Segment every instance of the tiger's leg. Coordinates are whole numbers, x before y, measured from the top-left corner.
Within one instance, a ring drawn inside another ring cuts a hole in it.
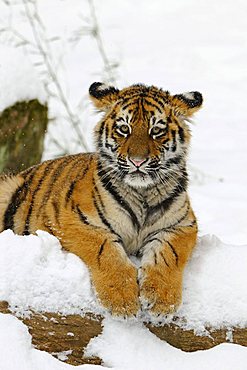
[[[139,308],[139,289],[137,281],[137,270],[126,254],[121,244],[121,241],[113,234],[102,228],[95,227],[78,222],[77,219],[72,219],[69,215],[66,221],[64,217],[60,224],[60,231],[53,229],[53,234],[59,238],[63,247],[68,251],[73,253],[80,257],[86,264],[89,268],[93,286],[96,290],[97,296],[104,307],[110,310],[111,314],[127,316],[136,314]]]
[[[147,308],[151,313],[155,315],[171,313],[178,308],[182,300],[182,281],[184,268],[189,257],[196,242],[197,234],[196,226],[194,227],[182,228],[173,233],[167,233],[163,236],[158,234],[147,243],[144,250],[141,267],[139,271],[140,293],[141,301],[143,308]]]

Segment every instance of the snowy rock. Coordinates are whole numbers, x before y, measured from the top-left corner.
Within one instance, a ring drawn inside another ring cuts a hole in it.
[[[75,314],[90,311],[96,313],[103,312],[96,299],[90,283],[90,277],[86,265],[75,255],[62,250],[60,244],[56,238],[43,231],[38,231],[36,235],[23,236],[15,235],[10,229],[0,233],[0,300],[8,302],[12,310],[22,314],[31,309],[37,312],[60,312],[64,314]],[[247,296],[245,287],[247,275],[246,267],[247,263],[247,246],[235,246],[222,243],[217,237],[208,235],[199,239],[198,243],[186,268],[184,278],[183,303],[176,313],[176,324],[187,330],[192,329],[198,333],[205,333],[208,326],[216,329],[232,327],[247,328]],[[161,324],[170,323],[174,321],[173,315],[163,320]],[[143,313],[142,319],[148,322],[148,314]]]
[[[41,103],[45,103],[46,99],[46,95],[41,81],[36,71],[28,58],[20,48],[15,48],[10,46],[0,45],[0,53],[1,57],[0,62],[0,111],[1,113],[4,109],[13,105],[17,102],[26,101],[37,99]]]

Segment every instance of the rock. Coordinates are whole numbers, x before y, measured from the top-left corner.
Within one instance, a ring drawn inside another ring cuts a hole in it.
[[[55,313],[37,313],[33,312],[28,318],[17,317],[27,326],[32,338],[32,342],[35,348],[46,351],[58,358],[61,359],[60,355],[63,351],[66,355],[64,361],[72,365],[91,364],[101,364],[102,360],[98,358],[89,358],[85,356],[83,352],[91,339],[102,333],[102,323],[103,317],[89,313],[84,316],[76,315],[68,315],[66,316]],[[204,336],[196,335],[193,330],[183,330],[175,324],[166,325],[158,327],[146,322],[146,327],[156,336],[174,346],[184,351],[190,352],[198,350],[203,350],[211,348],[221,343],[228,342],[247,346],[247,328],[224,328],[215,330],[212,328],[208,328],[208,336]],[[0,302],[0,312],[14,314],[9,310],[7,302]]]
[[[0,116],[0,172],[18,172],[40,162],[43,151],[44,138],[48,122],[48,115],[47,106],[40,104],[38,100],[33,100],[26,102],[19,102],[3,111]]]

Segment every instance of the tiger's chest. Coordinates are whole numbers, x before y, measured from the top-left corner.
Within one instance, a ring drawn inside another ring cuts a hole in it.
[[[159,206],[155,206],[159,200],[155,199],[151,202],[144,198],[138,198],[129,194],[119,195],[116,197],[108,195],[112,195],[107,193],[105,210],[105,214],[110,225],[114,233],[118,234],[123,242],[125,250],[129,254],[136,254],[142,247],[149,234],[160,228],[165,228],[169,223],[172,216],[171,212],[163,213]]]
[[[112,198],[105,209],[107,218],[114,232],[119,235],[123,243],[125,249],[128,254],[134,254],[140,249],[142,242],[140,235],[145,218],[145,210],[132,204],[130,206],[124,199],[124,202],[119,202],[113,199]]]

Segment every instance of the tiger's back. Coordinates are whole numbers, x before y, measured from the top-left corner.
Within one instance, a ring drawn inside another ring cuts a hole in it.
[[[77,182],[83,179],[85,189],[89,189],[91,185],[87,183],[86,172],[92,170],[94,154],[77,154],[63,157],[53,160],[49,160],[42,163],[22,172],[16,176],[4,177],[0,183],[0,215],[1,229],[11,229],[18,234],[27,235],[35,232],[38,228],[53,233],[50,225],[55,225],[59,220],[60,213],[72,194],[75,186]]]
[[[95,106],[106,113],[95,129],[97,152],[73,155],[47,161],[24,171],[15,176],[3,177],[0,181],[0,231],[11,228],[15,233],[27,235],[39,229],[47,231],[57,237],[65,249],[76,254],[88,265],[96,292],[102,304],[113,313],[127,315],[136,314],[141,305],[143,309],[148,308],[152,314],[164,314],[175,309],[181,301],[183,269],[196,242],[197,228],[195,216],[191,207],[187,191],[187,181],[186,160],[190,134],[185,118],[191,116],[200,106],[202,102],[201,95],[197,92],[172,96],[163,90],[142,85],[134,85],[121,91],[97,82],[90,87],[90,94]],[[129,254],[138,254],[142,258],[139,270],[131,263]]]

